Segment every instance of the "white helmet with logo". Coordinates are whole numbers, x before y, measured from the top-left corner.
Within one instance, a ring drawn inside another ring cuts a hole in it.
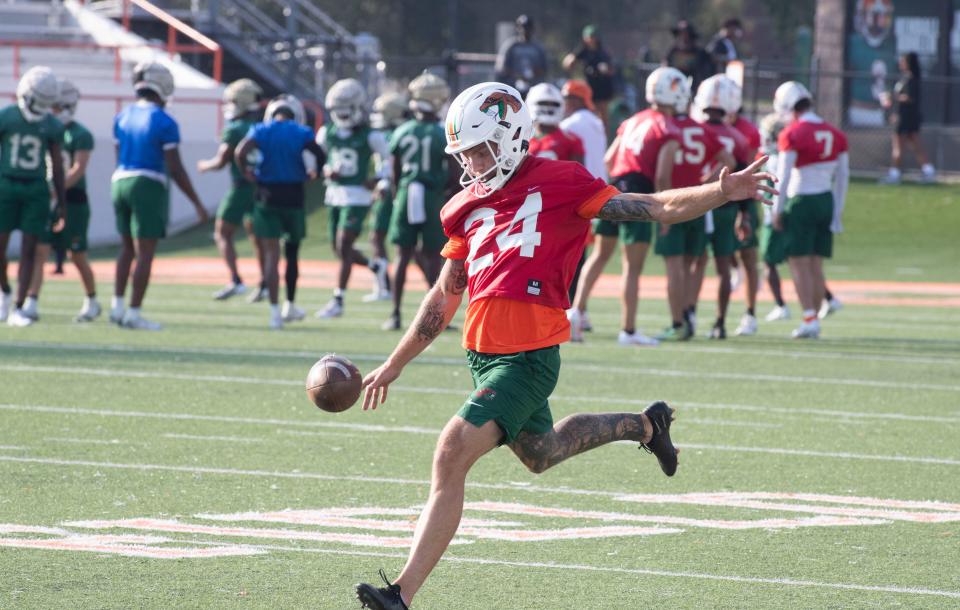
[[[548,83],[541,83],[532,87],[527,94],[526,102],[535,123],[554,126],[559,124],[563,118],[564,102],[561,92],[556,86]]]
[[[304,107],[301,101],[294,96],[289,94],[282,94],[269,102],[264,113],[264,122],[269,123],[273,121],[276,113],[284,111],[291,115],[296,123],[302,124],[306,124],[306,115]]]
[[[145,61],[137,64],[133,70],[133,85],[135,91],[148,90],[154,92],[161,100],[165,102],[173,95],[174,89],[174,80],[172,74],[168,68],[162,64],[154,61]]]
[[[385,93],[376,98],[373,104],[373,111],[371,115],[371,126],[375,129],[389,129],[397,127],[403,122],[408,106],[406,96],[400,93]]]
[[[58,95],[56,105],[60,110],[56,113],[56,118],[66,125],[73,121],[74,116],[80,97],[80,93],[77,87],[69,80],[62,78],[58,78]]]
[[[358,80],[351,78],[338,80],[328,91],[325,100],[326,107],[335,126],[342,129],[349,129],[358,126],[364,121],[367,101],[366,91]]]
[[[223,115],[228,120],[232,120],[251,112],[259,110],[259,104],[263,96],[263,90],[254,80],[244,78],[231,82],[223,91]]]
[[[443,106],[450,97],[450,87],[444,79],[429,72],[424,72],[409,83],[408,88],[410,95],[410,110],[434,114],[439,113]]]
[[[16,92],[17,103],[25,119],[30,122],[37,122],[52,111],[52,108],[57,101],[59,88],[57,80],[50,68],[43,66],[36,66],[27,71],[19,81]]]
[[[739,110],[738,95],[735,89],[739,89],[732,80],[723,74],[718,74],[705,79],[699,86],[694,100],[695,106],[700,110],[705,110],[710,108],[721,110],[725,113],[732,113]]]
[[[691,86],[690,79],[677,69],[670,67],[659,67],[647,77],[645,89],[645,98],[648,103],[660,106],[672,107],[679,112],[684,112],[689,104],[691,95]]]
[[[795,81],[789,81],[780,85],[777,89],[774,96],[774,110],[782,117],[787,117],[793,112],[797,103],[804,99],[812,100],[812,95],[809,91],[802,83]]]
[[[452,103],[446,117],[445,128],[447,144],[445,152],[454,156],[464,170],[459,183],[478,197],[485,197],[503,186],[520,164],[527,152],[532,131],[532,120],[519,92],[511,86],[496,82],[486,82],[472,86],[457,96]],[[483,174],[475,176],[471,175],[462,153],[478,145],[486,145],[494,160],[494,165]]]

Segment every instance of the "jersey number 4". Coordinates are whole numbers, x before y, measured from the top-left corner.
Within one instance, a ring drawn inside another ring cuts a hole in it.
[[[537,221],[542,208],[542,198],[540,192],[528,194],[507,228],[494,236],[499,253],[518,247],[520,256],[532,258],[536,247],[541,244],[541,233],[537,231]],[[467,233],[473,225],[480,221],[481,224],[470,241],[470,247],[467,259],[469,277],[493,264],[496,253],[491,252],[478,257],[479,246],[485,243],[495,227],[495,219],[496,211],[490,208],[478,208],[465,220],[464,229]],[[521,224],[520,232],[513,232],[517,224]]]

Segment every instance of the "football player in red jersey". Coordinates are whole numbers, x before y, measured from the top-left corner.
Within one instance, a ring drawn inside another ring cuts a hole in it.
[[[737,242],[736,231],[738,215],[746,213],[746,205],[753,199],[744,201],[732,201],[711,212],[713,229],[708,238],[714,257],[715,266],[719,282],[717,305],[717,317],[709,335],[711,339],[726,339],[725,320],[732,289],[731,274]],[[729,107],[735,83],[725,75],[715,75],[703,81],[698,89],[695,104],[706,115],[706,121],[701,124],[706,131],[714,135],[733,158],[736,166],[745,167],[754,160],[745,137],[725,122],[725,108]],[[701,260],[701,264],[705,263],[705,255]]]
[[[528,153],[532,156],[556,160],[574,161],[583,164],[584,148],[579,138],[562,130],[559,126],[564,114],[564,101],[560,91],[556,86],[548,83],[541,83],[532,87],[527,95],[526,102],[532,116],[534,131],[530,141]]]
[[[669,225],[660,225],[654,252],[664,257],[667,274],[668,301],[671,317],[671,326],[657,337],[664,341],[683,341],[695,336],[695,311],[705,266],[703,262],[707,239],[705,216],[701,216],[685,222]],[[687,114],[689,102],[689,85],[681,112],[674,116],[674,123],[680,135],[680,144],[672,159],[671,185],[675,188],[701,185],[709,173],[709,168],[733,167],[733,159],[719,139],[710,131]]]
[[[617,440],[635,440],[655,454],[665,475],[674,475],[678,456],[670,437],[671,409],[663,402],[654,403],[642,413],[576,414],[553,424],[548,401],[559,376],[559,344],[569,340],[567,285],[582,251],[591,219],[675,223],[697,217],[729,200],[751,197],[757,189],[773,191],[762,182],[771,176],[757,171],[762,161],[737,174],[723,171],[717,183],[656,194],[622,193],[593,176],[580,164],[529,157],[526,152],[532,127],[527,109],[516,89],[499,83],[481,83],[462,92],[453,102],[446,118],[447,153],[453,155],[465,170],[460,182],[465,188],[444,206],[441,219],[449,240],[443,251],[446,261],[438,282],[427,294],[414,321],[385,363],[364,377],[364,410],[384,403],[389,385],[399,377],[404,367],[436,339],[457,312],[466,290],[470,292],[463,337],[476,389],[442,431],[435,451],[430,495],[419,519],[407,563],[396,581],[381,586],[357,584],[356,595],[368,609],[406,609],[446,549],[457,530],[462,515],[466,474],[478,459],[500,445],[507,445],[532,472],[540,473],[574,455]]]
[[[793,338],[818,338],[820,331],[818,310],[825,297],[826,289],[822,260],[832,256],[832,235],[842,231],[841,217],[849,181],[848,143],[844,133],[814,113],[812,107],[812,95],[800,82],[789,81],[779,86],[774,96],[774,109],[791,122],[778,135],[778,158],[777,175],[782,178],[784,185],[774,204],[774,226],[786,232],[786,253],[797,292],[803,308],[803,321],[792,333]]]
[[[653,107],[637,113],[621,124],[605,158],[612,182],[621,192],[646,193],[669,189],[674,155],[678,148],[679,134],[674,125],[672,118],[679,106],[685,106],[689,98],[689,86],[681,71],[663,66],[651,73],[646,82],[646,99]],[[623,345],[656,345],[657,341],[636,330],[636,313],[638,304],[639,280],[652,236],[652,225],[648,222],[620,222],[598,219],[594,226],[595,247],[584,266],[583,277],[569,315],[573,341],[582,341],[582,325],[591,291],[615,249],[618,238],[623,241],[621,328],[617,341]]]

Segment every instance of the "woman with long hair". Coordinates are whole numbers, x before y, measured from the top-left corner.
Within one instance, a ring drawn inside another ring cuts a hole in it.
[[[886,184],[899,184],[901,176],[901,163],[902,151],[905,145],[911,148],[921,166],[924,181],[933,181],[935,176],[934,167],[929,161],[919,135],[922,122],[922,116],[920,110],[921,75],[918,57],[915,51],[901,54],[899,61],[900,77],[894,88],[893,95],[885,100],[885,106],[895,108],[895,131],[892,143],[892,163],[887,176],[881,181]]]

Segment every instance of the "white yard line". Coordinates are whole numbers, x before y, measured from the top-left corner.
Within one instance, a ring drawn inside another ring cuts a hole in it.
[[[767,447],[754,447],[723,445],[679,443],[681,449],[696,449],[712,451],[722,451],[744,453],[758,453],[846,459],[903,462],[921,464],[934,464],[955,466],[960,465],[960,459],[903,456],[897,455],[881,455],[861,454],[845,452],[826,452],[809,450]]]
[[[78,444],[111,445],[132,444],[128,441],[122,441],[118,439],[92,439],[86,438],[46,437],[41,440],[48,442]]]
[[[690,379],[712,379],[759,382],[793,383],[809,385],[832,385],[911,390],[922,390],[960,392],[960,385],[932,384],[849,378],[833,378],[745,373],[698,371],[671,369],[655,369],[642,366],[624,367],[578,364],[576,370],[606,373],[622,373],[637,376],[648,376]],[[293,380],[216,375],[198,375],[170,372],[95,368],[5,364],[0,366],[0,371],[69,374],[110,377],[146,378],[267,385],[303,386],[303,381]]]
[[[456,563],[538,569],[558,570],[576,572],[595,572],[653,576],[671,578],[705,580],[749,584],[833,589],[869,592],[942,597],[960,600],[960,591],[954,591],[892,585],[869,585],[849,583],[837,583],[798,579],[778,578],[770,578],[637,568],[624,568],[574,564],[514,561],[446,555],[441,561]],[[395,559],[405,559],[407,554],[332,549],[308,548],[294,546],[272,545],[256,545],[252,548],[286,552],[300,552],[346,556],[367,557]],[[190,540],[191,544],[218,546],[223,544],[219,542]]]
[[[166,438],[184,440],[211,441],[257,443],[267,442],[268,441],[264,438],[233,436],[211,436],[171,433],[165,433],[160,436]]]

